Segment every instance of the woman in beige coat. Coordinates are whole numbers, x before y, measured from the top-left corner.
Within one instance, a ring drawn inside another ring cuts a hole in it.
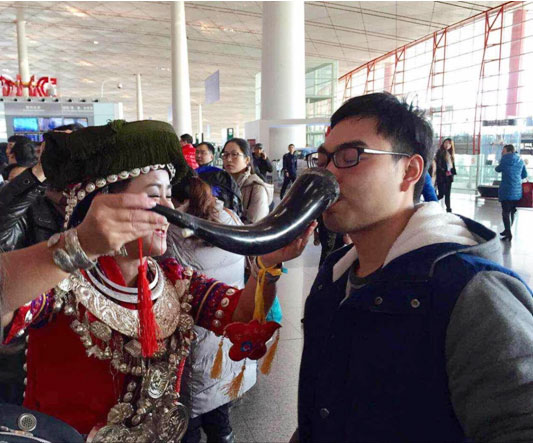
[[[273,199],[273,186],[263,181],[259,176],[254,173],[250,146],[246,140],[239,138],[234,138],[225,143],[222,154],[224,170],[231,174],[241,189],[242,196],[243,214],[242,218],[244,223],[249,224],[253,223],[265,217],[269,212],[269,206]]]

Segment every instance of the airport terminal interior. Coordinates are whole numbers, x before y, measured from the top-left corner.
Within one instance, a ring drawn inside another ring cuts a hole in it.
[[[45,441],[307,442],[316,441],[533,441],[533,301],[533,160],[533,2],[527,1],[0,1],[0,268],[3,343],[0,347],[0,436],[38,437]],[[368,201],[386,189],[349,179],[374,164],[407,165],[419,171],[424,188],[416,214],[426,211],[438,222],[411,233],[414,250],[401,249],[405,274],[431,265],[430,277],[411,286],[385,286],[387,248],[378,265],[364,273],[366,255],[354,256],[336,307],[322,296],[335,287],[339,248],[363,250],[371,231],[378,251],[390,236],[375,233],[407,214],[378,212],[396,197],[382,197],[381,207],[349,194],[360,191]],[[149,177],[158,179],[145,191],[162,206],[173,206],[195,221],[171,221],[139,239],[116,224],[91,224],[92,206],[107,199],[116,211],[129,211],[130,228],[147,203],[127,204],[115,195],[139,188]],[[39,292],[12,300],[10,291],[27,266]],[[371,144],[364,129],[342,140],[345,122],[373,121]],[[439,262],[453,283],[449,289],[420,289],[425,282],[439,278]],[[376,224],[343,229],[360,206],[375,212],[357,215]],[[408,313],[399,304],[387,305],[389,289],[407,300]],[[468,251],[489,244],[496,249],[488,260]],[[64,368],[57,364],[60,349],[75,345]],[[316,219],[303,250],[295,239]],[[177,290],[173,311],[160,306]],[[331,118],[340,107],[348,112],[336,122]],[[436,245],[449,249],[432,259]],[[50,289],[70,274],[69,284]],[[166,255],[141,263],[143,255]],[[389,354],[374,350],[389,342]],[[80,372],[62,379],[61,370]],[[479,357],[482,349],[493,349],[486,358]],[[421,314],[435,317],[421,325]],[[418,371],[434,371],[427,380]]]

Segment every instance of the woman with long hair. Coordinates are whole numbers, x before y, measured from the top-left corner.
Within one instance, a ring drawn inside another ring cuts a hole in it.
[[[225,170],[230,173],[240,187],[242,195],[243,217],[245,224],[253,223],[265,217],[269,212],[269,206],[273,199],[273,189],[272,185],[265,183],[254,171],[250,146],[246,140],[239,138],[233,138],[225,143],[222,153],[224,171]]]
[[[450,137],[443,140],[443,141],[436,155],[435,162],[436,160],[436,174],[438,194],[438,198],[440,201],[444,197],[447,212],[452,212],[451,205],[451,190],[454,179],[454,175],[456,175],[455,158],[455,149],[453,141]]]
[[[239,290],[183,267],[173,258],[158,263],[153,257],[165,254],[168,224],[125,244],[118,253],[96,257],[86,254],[93,240],[77,229],[91,211],[93,200],[103,193],[120,194],[126,200],[128,194],[146,194],[159,205],[171,207],[171,182],[185,173],[187,166],[179,148],[179,141],[171,125],[156,121],[114,121],[104,126],[87,128],[71,134],[54,132],[46,135],[46,147],[42,156],[43,169],[50,184],[68,194],[65,222],[66,231],[51,237],[48,243],[55,265],[70,275],[55,288],[18,308],[10,324],[7,341],[28,329],[26,370],[27,374],[24,406],[63,420],[96,442],[137,441],[179,441],[187,428],[188,412],[180,402],[181,376],[193,337],[194,323],[221,335],[229,322],[248,322],[254,316],[256,279],[253,274],[243,290]],[[256,266],[272,269],[279,263],[300,255],[314,226],[311,225],[302,237],[282,249],[263,256]],[[263,290],[264,310],[269,310],[275,296],[276,279],[267,279]],[[30,291],[27,301],[35,297],[35,292]]]
[[[183,438],[182,443],[200,443],[202,428],[207,436],[208,441],[232,441],[233,433],[229,413],[230,400],[224,391],[224,387],[240,373],[243,362],[228,361],[224,364],[219,379],[212,379],[210,373],[214,364],[220,340],[214,333],[197,324],[194,328],[196,337],[191,346],[190,355],[184,370],[183,381],[183,401],[190,410],[191,418],[187,432]],[[244,288],[245,257],[213,246],[194,236],[190,237],[183,235],[182,230],[171,225],[168,232],[168,255],[177,258],[179,262],[203,273],[214,279],[225,282],[236,288]],[[223,202],[213,196],[209,185],[198,177],[190,175],[174,186],[177,192],[173,192],[174,202],[178,209],[201,218],[227,225],[243,225],[236,213],[224,207]],[[257,363],[252,360],[247,360],[240,395],[248,391],[256,382]],[[232,342],[225,337],[222,343],[223,353],[228,354]]]

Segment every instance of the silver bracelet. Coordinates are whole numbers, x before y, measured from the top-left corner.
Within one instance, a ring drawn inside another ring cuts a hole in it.
[[[70,257],[73,265],[78,269],[87,269],[91,268],[96,265],[96,261],[90,260],[80,244],[76,229],[71,229],[65,232],[65,247],[66,251]]]
[[[74,272],[78,269],[73,263],[68,253],[62,248],[57,248],[53,253],[53,260],[56,266],[57,266],[62,270],[69,274]]]

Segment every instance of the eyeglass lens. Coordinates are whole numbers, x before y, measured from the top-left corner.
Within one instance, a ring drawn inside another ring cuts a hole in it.
[[[318,152],[318,158],[317,162],[318,166],[323,167],[327,166],[330,158],[333,158],[334,163],[336,167],[346,167],[351,166],[357,164],[359,157],[359,152],[357,148],[344,148],[346,149],[341,149],[331,154],[324,152]]]
[[[233,157],[231,158],[236,158],[242,155],[242,154],[236,152],[233,152],[229,153],[223,153],[222,156],[224,158]]]

